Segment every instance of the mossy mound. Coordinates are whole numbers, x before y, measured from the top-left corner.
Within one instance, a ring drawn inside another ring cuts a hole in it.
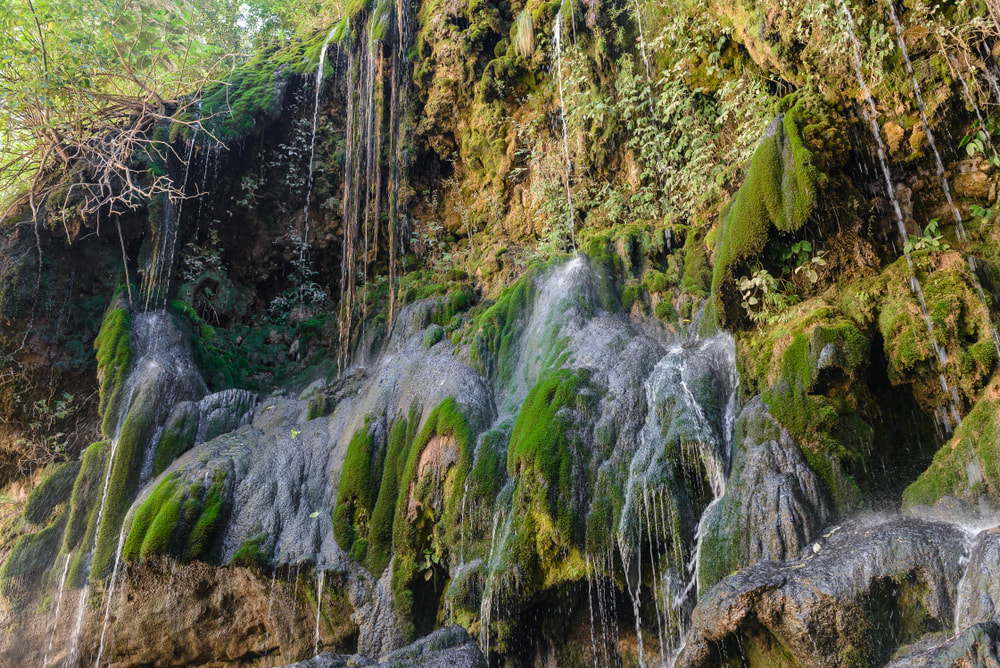
[[[859,506],[862,498],[858,480],[864,469],[865,459],[871,451],[874,431],[861,415],[869,399],[865,378],[870,349],[867,337],[856,323],[822,300],[813,300],[796,309],[797,316],[753,339],[745,349],[744,366],[753,365],[746,375],[761,382],[762,395],[775,419],[788,430],[800,445],[809,464],[822,479],[838,510],[846,512]]]
[[[130,341],[131,319],[130,313],[124,308],[115,305],[106,313],[94,345],[97,352],[100,403],[99,408],[102,419],[101,428],[105,437],[113,437],[117,428],[118,408],[121,393],[132,357],[132,350]]]
[[[90,562],[88,558],[93,547],[104,484],[106,477],[111,445],[109,441],[101,441],[91,445],[85,450],[70,499],[70,507],[68,521],[63,538],[62,553],[73,555],[66,582],[75,587],[82,586],[89,574]]]
[[[731,327],[744,321],[736,281],[745,265],[763,253],[773,229],[788,236],[798,232],[812,213],[817,194],[817,187],[823,177],[816,167],[813,153],[803,139],[802,128],[810,122],[808,107],[796,105],[772,123],[753,156],[744,183],[721,215],[721,230],[715,255],[711,289],[715,302],[715,313],[721,326]]]
[[[29,496],[23,511],[24,518],[29,522],[36,525],[45,523],[50,517],[57,506],[69,500],[78,473],[80,469],[80,461],[71,461],[54,465],[45,475]]]
[[[11,597],[18,591],[26,591],[37,587],[45,573],[50,571],[55,563],[59,554],[59,546],[67,521],[67,513],[60,513],[41,531],[20,536],[14,544],[6,560],[0,568],[0,591],[4,596]]]
[[[454,398],[448,398],[432,410],[420,430],[420,410],[412,406],[407,417],[399,417],[391,423],[387,437],[379,421],[369,418],[350,440],[333,515],[334,535],[340,546],[376,576],[381,575],[394,557],[392,579],[397,617],[407,634],[434,622],[452,548],[458,541],[460,504],[466,479],[472,464],[473,432]],[[424,583],[433,580],[435,592],[429,603],[425,600]]]
[[[1000,398],[1000,385],[995,380],[987,390],[987,396],[979,401],[952,436],[938,451],[926,471],[904,491],[902,499],[904,509],[919,505],[933,505],[946,496],[951,496],[975,505],[984,500],[1000,508]]]
[[[227,506],[226,472],[218,469],[207,487],[200,479],[189,486],[184,484],[176,472],[169,474],[161,480],[153,491],[135,511],[124,542],[122,557],[129,560],[140,560],[156,555],[170,555],[184,562],[197,559],[209,560],[213,557]]]
[[[963,413],[970,408],[993,373],[997,360],[991,332],[990,316],[975,286],[974,278],[966,262],[958,252],[923,252],[913,254],[914,270],[921,286],[927,317],[918,297],[912,289],[906,259],[900,259],[883,273],[878,289],[882,292],[878,302],[878,327],[884,341],[890,382],[896,385],[912,384],[914,395],[928,412],[947,410],[955,403],[955,396],[941,388],[940,376],[943,371],[948,384],[957,394],[956,408]],[[927,323],[928,316],[933,327],[936,343],[944,350],[947,360],[943,366],[940,362]]]
[[[535,292],[534,282],[530,276],[524,276],[502,293],[497,300],[475,319],[475,332],[470,351],[470,358],[473,368],[482,375],[505,382],[509,381],[517,364],[517,345],[519,337],[529,315],[529,309],[534,300]]]

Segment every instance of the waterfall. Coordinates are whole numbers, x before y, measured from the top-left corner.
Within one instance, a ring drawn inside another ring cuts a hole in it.
[[[557,72],[563,149],[565,162],[564,173],[564,179],[568,212],[567,214],[573,252],[577,253],[575,234],[575,218],[570,187],[570,178],[572,167],[568,145],[568,137],[565,117],[566,113],[564,98],[564,90],[561,51],[562,4],[556,17],[554,31]]]
[[[906,249],[907,234],[899,203],[895,195],[894,183],[888,165],[885,148],[877,122],[877,110],[869,87],[863,75],[862,66],[861,48],[856,35],[853,16],[846,0],[839,0],[845,17],[845,25],[852,48],[852,58],[857,80],[864,96],[866,105],[861,110],[870,126],[877,145],[877,152],[888,195],[893,208],[910,275],[910,288],[917,298],[928,330],[929,341],[936,352],[940,371],[939,378],[944,393],[951,396],[950,414],[951,420],[947,425],[948,429],[962,422],[957,406],[958,402],[957,391],[949,386],[944,374],[944,369],[947,363],[947,355],[938,341],[932,321],[926,305],[921,285],[917,277],[911,255]]]
[[[305,266],[309,232],[309,215],[314,178],[315,154],[315,148],[322,89],[325,73],[326,51],[337,30],[335,26],[329,33],[322,45],[319,56],[314,85],[315,90],[309,163],[308,168],[308,177],[306,193],[306,200],[303,211],[304,220],[303,227],[303,235],[299,245],[299,255],[298,259],[300,271]]]
[[[314,656],[318,656],[320,644],[320,623],[325,577],[325,570],[321,569],[317,569],[318,573],[317,594],[317,606],[315,622],[314,641]]]

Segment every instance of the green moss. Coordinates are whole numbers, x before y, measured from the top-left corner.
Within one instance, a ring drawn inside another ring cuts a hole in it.
[[[156,447],[151,476],[156,477],[170,465],[177,457],[188,449],[194,444],[198,423],[198,413],[197,408],[190,404],[175,407],[167,421]]]
[[[722,230],[715,256],[711,287],[720,324],[728,327],[740,317],[738,294],[734,291],[741,264],[756,257],[764,251],[772,229],[788,234],[798,231],[812,214],[820,174],[812,163],[813,156],[802,140],[799,128],[803,121],[797,107],[786,112],[781,122],[773,123],[752,157],[745,181],[722,215]]]
[[[88,575],[89,562],[87,558],[94,543],[97,519],[107,467],[107,459],[110,453],[110,442],[102,441],[88,446],[81,461],[80,471],[75,481],[70,499],[70,508],[69,517],[63,539],[62,553],[74,555],[67,576],[67,582],[74,586],[81,586]]]
[[[439,325],[433,324],[428,327],[423,336],[422,343],[424,348],[429,349],[441,341],[444,335],[444,329]]]
[[[54,564],[59,553],[59,544],[65,530],[67,515],[63,513],[53,519],[47,527],[41,531],[20,536],[14,544],[6,560],[0,568],[0,593],[10,597],[17,588],[28,588],[38,583],[42,577]]]
[[[684,292],[696,297],[702,298],[707,296],[712,283],[712,272],[708,261],[706,244],[699,239],[699,235],[690,232],[685,240],[684,251],[683,280],[682,285]]]
[[[56,506],[69,500],[73,487],[81,466],[79,461],[70,461],[54,465],[44,476],[28,497],[23,513],[26,520],[34,524],[42,524],[48,520]]]
[[[176,471],[164,477],[153,491],[136,510],[128,529],[122,552],[123,558],[130,560],[144,559],[154,555],[170,555],[186,562],[198,559],[210,559],[216,543],[226,506],[225,470],[217,470],[206,493],[200,481],[186,486]]]
[[[918,505],[933,505],[944,496],[952,496],[970,503],[978,503],[982,498],[1000,504],[1000,400],[982,399],[965,418],[950,440],[943,445],[935,455],[929,467],[903,493],[903,508],[909,508]]]
[[[540,491],[546,498],[548,507],[559,528],[569,536],[580,536],[583,528],[571,504],[574,483],[573,458],[575,420],[565,409],[575,409],[590,412],[593,395],[584,391],[589,385],[589,373],[584,369],[560,369],[543,375],[528,394],[520,411],[512,433],[507,459],[508,471],[513,475],[521,475],[530,470],[538,471],[545,485]]]
[[[465,480],[471,465],[473,431],[454,398],[449,397],[435,407],[409,449],[399,482],[393,524],[392,552],[395,557],[392,580],[397,617],[408,632],[414,629],[413,583],[418,573],[418,560],[422,558],[424,548],[431,549],[440,564],[447,563],[449,546],[457,544],[460,525],[456,520]],[[448,438],[457,450],[457,461],[446,469],[429,471],[427,475],[418,476],[418,464],[424,449],[436,436],[447,440],[437,447],[448,448]]]
[[[225,345],[215,329],[199,317],[191,305],[183,301],[177,300],[171,302],[171,308],[188,340],[195,363],[210,389],[218,391],[243,385],[243,377],[240,371],[240,367],[231,349]]]
[[[470,351],[470,360],[474,369],[481,374],[493,378],[497,378],[505,383],[509,381],[517,362],[517,342],[535,294],[535,289],[531,276],[523,276],[500,295],[496,302],[476,319],[474,327],[475,332]]]
[[[269,548],[266,535],[258,535],[243,542],[231,559],[230,564],[237,566],[263,568],[269,564],[272,550]]]
[[[367,550],[367,539],[371,515],[376,501],[381,475],[381,464],[372,433],[370,418],[366,418],[365,425],[356,432],[349,443],[339,483],[337,499],[333,514],[333,526],[334,536],[341,548],[350,554],[353,559],[360,562],[364,561]]]
[[[390,433],[387,454],[377,498],[372,515],[367,565],[370,572],[377,576],[384,572],[392,555],[393,524],[399,495],[399,485],[404,473],[404,468],[420,422],[420,412],[414,405],[410,410],[408,418],[396,421]]]
[[[197,559],[207,560],[211,558],[214,545],[218,537],[227,504],[225,483],[226,476],[224,471],[220,470],[215,473],[213,483],[209,488],[202,505],[200,513],[193,525],[187,538],[182,555],[182,561],[187,562]]]
[[[99,408],[102,419],[101,429],[104,435],[109,438],[115,435],[119,397],[124,384],[132,353],[129,335],[131,327],[131,317],[128,311],[123,308],[115,308],[106,313],[95,342],[97,355],[99,386]]]

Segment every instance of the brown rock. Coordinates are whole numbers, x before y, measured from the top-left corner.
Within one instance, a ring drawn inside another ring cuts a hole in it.
[[[914,127],[909,140],[911,149],[916,152],[922,152],[927,145],[927,135],[921,127]]]
[[[890,121],[883,124],[883,130],[890,153],[897,154],[899,150],[905,135],[905,130],[897,123]]]
[[[985,201],[989,201],[991,192],[991,184],[989,178],[985,173],[977,171],[959,173],[954,175],[951,182],[952,188],[956,196]]]

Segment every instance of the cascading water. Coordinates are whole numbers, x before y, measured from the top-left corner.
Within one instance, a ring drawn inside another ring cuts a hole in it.
[[[321,47],[318,62],[314,84],[315,91],[311,138],[310,143],[310,154],[308,168],[308,176],[306,192],[306,200],[303,211],[303,235],[299,245],[299,266],[304,267],[306,260],[306,249],[308,244],[309,230],[309,217],[312,191],[314,183],[315,149],[322,89],[325,75],[325,66],[327,50],[337,31],[335,26],[329,33]]]
[[[865,102],[862,112],[869,124],[877,146],[877,153],[886,185],[887,195],[892,205],[905,255],[910,276],[910,289],[917,296],[928,331],[929,340],[936,353],[940,370],[939,378],[944,394],[951,397],[950,414],[951,421],[946,425],[949,430],[962,422],[957,406],[958,402],[957,391],[949,386],[944,374],[944,369],[947,363],[947,354],[938,341],[933,323],[927,308],[921,284],[917,278],[911,254],[906,250],[907,235],[904,220],[895,192],[895,187],[888,165],[885,148],[877,122],[877,110],[868,84],[863,74],[861,48],[856,35],[854,19],[846,0],[839,0],[845,19],[845,26],[852,48],[852,58],[857,81],[862,91]]]
[[[556,18],[554,32],[554,46],[558,83],[563,150],[565,163],[564,170],[564,178],[567,206],[567,221],[571,236],[571,243],[574,254],[577,252],[575,236],[575,214],[573,206],[570,185],[570,179],[572,168],[568,144],[568,136],[566,124],[566,108],[564,100],[564,88],[562,68],[562,50],[561,43],[562,21],[562,4]]]
[[[326,571],[322,569],[317,569],[318,573],[318,577],[316,601],[316,611],[314,637],[314,656],[318,656],[320,643],[320,624],[325,578]]]

